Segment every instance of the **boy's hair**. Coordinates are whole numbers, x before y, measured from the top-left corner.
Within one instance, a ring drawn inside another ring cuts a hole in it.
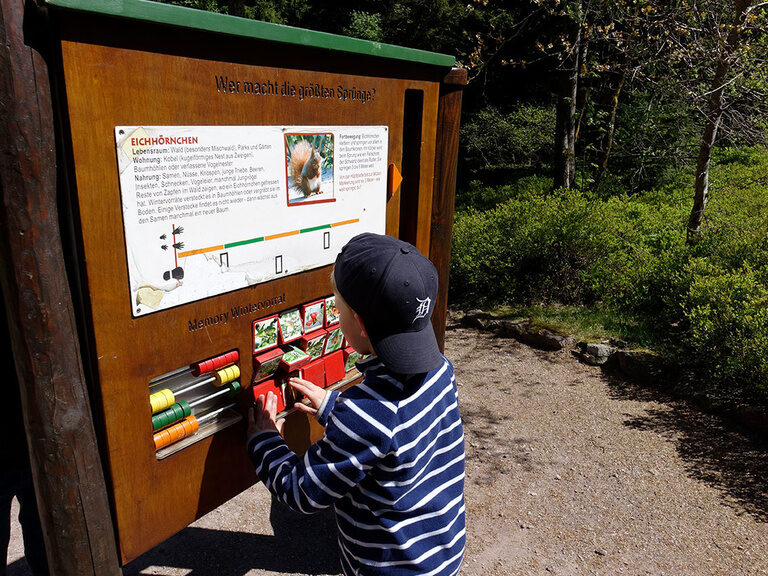
[[[411,244],[390,236],[364,233],[353,238],[343,247],[336,260],[333,273],[336,289],[346,302],[361,318],[375,353],[391,371],[403,374],[423,373],[438,368],[442,363],[442,358],[430,320],[437,293],[438,281],[435,266]]]

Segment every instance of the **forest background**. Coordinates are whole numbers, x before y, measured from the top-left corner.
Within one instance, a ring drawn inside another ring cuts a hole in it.
[[[453,308],[481,308],[510,316],[532,318],[534,322],[587,339],[616,338],[649,349],[678,368],[679,381],[719,397],[768,406],[768,65],[768,3],[757,0],[256,0],[172,0],[173,4],[454,55],[470,76],[464,96],[449,303]]]

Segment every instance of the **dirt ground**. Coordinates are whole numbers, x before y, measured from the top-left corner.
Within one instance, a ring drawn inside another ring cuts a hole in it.
[[[513,340],[455,327],[447,333],[446,354],[456,366],[466,436],[468,537],[467,553],[462,573],[467,576],[510,575],[755,575],[768,573],[768,447],[722,419],[701,413],[648,388],[635,386],[598,368],[580,364],[567,352],[538,352]],[[265,489],[259,485],[235,498],[124,568],[124,574],[251,576],[339,574],[332,516],[300,517],[273,505]],[[8,576],[27,576],[18,528],[14,523]]]

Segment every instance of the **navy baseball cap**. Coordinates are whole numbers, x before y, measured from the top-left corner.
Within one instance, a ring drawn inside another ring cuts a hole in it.
[[[370,233],[363,233],[351,239],[342,249],[335,261],[334,278],[337,291],[347,303],[362,319],[375,353],[394,373],[411,374],[427,372],[439,367],[443,361],[431,323],[431,316],[437,295],[438,279],[434,265],[411,244],[390,236]]]

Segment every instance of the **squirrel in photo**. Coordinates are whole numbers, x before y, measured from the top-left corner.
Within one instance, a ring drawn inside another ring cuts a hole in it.
[[[290,164],[290,173],[295,186],[302,191],[305,197],[315,194],[321,193],[322,173],[322,166],[323,158],[313,145],[305,140],[301,140],[295,144],[291,151]]]

